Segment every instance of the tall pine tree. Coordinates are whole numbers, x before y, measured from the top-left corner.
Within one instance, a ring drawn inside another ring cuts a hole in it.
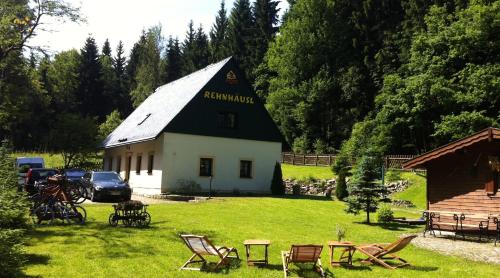
[[[104,120],[106,115],[106,109],[107,111],[106,102],[103,93],[103,86],[101,78],[102,67],[99,58],[98,48],[93,37],[88,37],[85,42],[84,46],[81,50],[80,77],[79,100],[81,105],[79,111],[83,116],[97,116],[99,120]]]
[[[186,75],[191,73],[195,71],[196,70],[194,54],[195,42],[196,32],[194,28],[194,24],[192,20],[191,20],[188,25],[188,30],[187,30],[185,38],[182,44],[182,50],[183,64],[182,75]]]
[[[225,4],[224,0],[221,0],[220,10],[219,10],[214,23],[210,31],[210,62],[217,62],[231,55],[228,46],[228,34],[229,20],[227,16],[227,12],[225,8]]]
[[[261,63],[268,48],[269,43],[273,39],[275,35],[278,30],[277,24],[279,23],[279,16],[278,14],[279,10],[278,5],[280,1],[266,0],[256,0],[253,8],[255,19],[256,30],[255,31],[255,36],[254,57],[253,68],[255,68]]]
[[[116,100],[116,104],[117,104],[115,108],[119,111],[121,115],[127,116],[131,112],[132,108],[130,97],[128,93],[127,78],[125,70],[126,68],[126,57],[124,56],[124,52],[123,45],[122,41],[119,41],[116,51],[116,55],[113,60],[113,64],[115,73],[117,79]]]
[[[229,46],[231,53],[238,62],[242,69],[244,70],[247,77],[250,81],[253,81],[252,73],[253,71],[253,48],[252,50],[255,30],[255,22],[249,0],[236,0],[233,8],[231,11],[229,23],[228,38]]]
[[[194,42],[193,55],[193,62],[195,66],[195,70],[197,70],[203,68],[207,66],[209,62],[209,55],[210,57],[208,38],[203,29],[202,25],[200,25],[196,33]]]
[[[170,37],[168,42],[166,56],[165,82],[167,83],[179,79],[182,75],[182,55],[180,47],[179,40],[174,38]]]

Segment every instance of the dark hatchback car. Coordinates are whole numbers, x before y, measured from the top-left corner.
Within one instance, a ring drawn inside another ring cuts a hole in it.
[[[132,190],[127,182],[122,179],[116,172],[106,171],[94,171],[86,173],[83,177],[82,181],[89,191],[89,195],[92,201],[113,200],[127,201],[131,199]]]
[[[33,194],[37,192],[35,188],[35,182],[37,182],[46,181],[48,177],[54,176],[55,175],[59,173],[59,171],[55,169],[45,168],[32,168],[30,169],[29,169],[26,175],[25,185],[25,189],[28,193]]]

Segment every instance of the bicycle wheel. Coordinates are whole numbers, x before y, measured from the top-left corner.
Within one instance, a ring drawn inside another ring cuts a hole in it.
[[[67,206],[68,219],[69,219],[71,223],[78,224],[85,224],[86,219],[87,215],[86,210],[82,207],[78,205],[75,205],[71,206]]]
[[[149,213],[147,212],[141,212],[139,216],[139,223],[138,221],[139,226],[144,227],[149,225],[151,221],[151,217]]]
[[[109,223],[111,226],[116,227],[118,224],[118,218],[116,214],[115,213],[111,213],[109,216]]]
[[[55,218],[60,219],[63,223],[66,222],[70,224],[71,224],[71,221],[69,217],[70,213],[70,209],[69,209],[61,202],[56,202],[55,204],[54,202],[53,209]]]
[[[69,195],[70,193],[70,198],[73,202],[75,204],[80,204],[84,202],[86,200],[82,192],[79,187],[73,186],[70,190]]]
[[[51,225],[53,223],[54,219],[54,211],[46,204],[42,204],[32,209],[30,213],[30,217],[35,225],[41,225],[43,221],[47,221],[47,225]]]

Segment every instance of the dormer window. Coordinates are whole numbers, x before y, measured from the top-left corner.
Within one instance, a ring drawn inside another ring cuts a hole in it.
[[[232,129],[236,129],[238,125],[237,120],[237,114],[233,112],[219,112],[218,115],[218,126],[219,128]]]

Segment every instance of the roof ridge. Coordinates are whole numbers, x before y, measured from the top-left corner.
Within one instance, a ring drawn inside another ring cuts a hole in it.
[[[156,88],[153,93],[155,93],[160,90],[160,88],[170,85],[172,85],[178,82],[193,76],[200,73],[204,71],[206,71],[220,64],[224,64],[233,57],[231,56],[230,56],[218,62],[210,64],[203,68],[184,76],[170,82],[162,85]]]

